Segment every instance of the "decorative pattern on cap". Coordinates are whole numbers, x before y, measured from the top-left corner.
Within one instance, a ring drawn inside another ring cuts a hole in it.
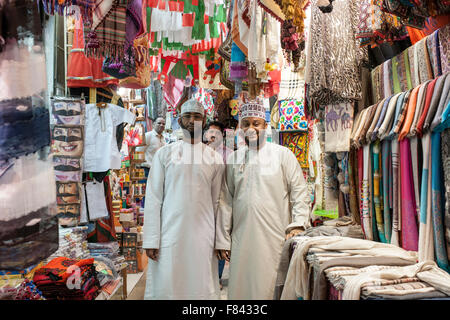
[[[195,113],[199,113],[203,115],[205,112],[205,110],[203,106],[198,100],[194,99],[191,99],[187,101],[181,106],[181,114],[192,112]]]
[[[240,111],[240,119],[242,119],[250,117],[254,117],[261,118],[265,120],[265,115],[266,111],[264,105],[259,101],[249,101],[241,106]]]

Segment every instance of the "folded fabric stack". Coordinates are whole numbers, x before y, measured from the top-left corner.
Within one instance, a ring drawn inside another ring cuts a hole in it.
[[[95,257],[97,256],[101,256],[106,257],[112,259],[118,255],[119,251],[119,246],[118,242],[107,242],[103,243],[88,243],[88,248],[90,252],[91,256]]]
[[[107,242],[103,243],[88,243],[88,246],[91,256],[100,261],[105,261],[97,258],[101,258],[100,257],[112,262],[115,273],[119,273],[122,268],[123,263],[125,262],[125,258],[123,256],[119,256],[119,246],[118,242]]]
[[[64,228],[60,228],[59,233],[59,246],[58,250],[47,259],[47,263],[48,262],[57,257],[65,257],[73,259],[85,259],[90,258],[90,253],[88,249],[87,236],[87,226],[82,226],[80,227]]]
[[[324,236],[339,236],[359,239],[363,239],[364,237],[361,226],[355,223],[351,217],[346,216],[336,219],[328,220],[323,223],[323,225],[307,229],[302,235],[303,236],[313,237]],[[283,247],[279,267],[275,286],[274,299],[278,301],[281,297],[290,263],[291,258],[298,243],[302,237],[298,236],[286,241]]]
[[[96,276],[96,272],[94,264],[94,259],[74,260],[63,257],[59,257],[54,259],[44,266],[36,271],[33,280],[38,288],[48,300],[54,299],[61,300],[92,300],[96,298],[100,287]]]
[[[105,257],[100,256],[96,256],[94,260],[94,264],[97,274],[97,279],[102,287],[108,283],[116,280],[119,278],[119,274],[117,272],[115,268],[114,262],[110,259]]]
[[[312,237],[302,236],[296,238],[296,246],[291,258],[282,288],[280,299],[326,300],[335,288],[331,289],[324,270],[336,267],[345,267],[362,268],[370,266],[391,266],[397,269],[406,266],[416,265],[417,259],[417,252],[407,251],[394,245],[381,243],[367,240],[336,236],[324,236]]]
[[[450,276],[442,270],[438,268],[435,262],[431,261],[430,261],[403,267],[389,266],[371,266],[363,268],[347,267],[336,267],[330,268],[325,271],[326,276],[330,283],[329,300],[356,300],[360,299],[369,300],[401,300],[434,299],[450,299]]]

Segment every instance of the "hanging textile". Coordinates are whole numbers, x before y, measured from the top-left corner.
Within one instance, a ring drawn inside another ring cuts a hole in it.
[[[308,147],[309,149],[308,140],[308,134],[299,132],[300,133],[294,133],[283,132],[281,135],[281,144],[286,147],[290,149],[294,154],[299,162],[300,166],[303,168],[309,168],[308,159]]]
[[[353,123],[353,104],[349,103],[342,103],[338,105],[327,105],[325,108],[325,123],[326,121],[325,130],[325,152],[346,152],[350,150],[350,136]]]
[[[358,1],[350,0],[352,1],[336,0],[333,4],[333,12],[325,14],[317,7],[317,0],[311,1],[311,26],[308,43],[308,49],[307,59],[308,71],[305,77],[310,88],[310,97],[322,105],[339,103],[346,99],[353,99],[358,100],[362,98],[361,93],[361,85],[359,73],[359,65],[367,56],[367,50],[360,49],[355,37],[357,32],[358,16]]]
[[[283,100],[279,101],[279,117],[278,130],[298,130],[307,131],[308,127],[308,122],[307,122],[304,110],[303,97],[298,100]]]

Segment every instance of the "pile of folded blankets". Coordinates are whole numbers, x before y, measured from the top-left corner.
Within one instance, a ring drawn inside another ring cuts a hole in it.
[[[71,259],[64,257],[57,257],[36,271],[33,278],[33,281],[46,299],[49,300],[55,299],[60,300],[94,300],[98,294],[100,287],[96,276],[96,272],[93,258],[80,260]]]
[[[298,236],[290,242],[295,242],[295,249],[290,253],[288,267],[280,268],[278,276],[275,299],[326,300],[394,299],[446,299],[450,297],[450,275],[438,267],[434,261],[418,261],[417,251],[407,251],[394,245],[382,243],[361,239],[337,236]]]
[[[121,255],[119,255],[119,246],[118,242],[107,242],[103,243],[88,243],[88,248],[91,256],[95,258],[96,260],[100,261],[100,256],[104,262],[107,261],[111,262],[114,267],[115,272],[119,273],[122,268],[122,264],[125,262],[125,258]]]
[[[59,247],[57,251],[50,256],[47,260],[48,262],[57,257],[65,257],[78,260],[82,259],[86,259],[90,257],[90,254],[88,249],[87,234],[88,226],[80,226],[78,227],[64,228],[60,227],[59,232]]]

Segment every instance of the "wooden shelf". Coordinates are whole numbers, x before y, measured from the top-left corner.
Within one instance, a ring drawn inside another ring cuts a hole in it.
[[[127,102],[134,104],[145,104],[145,101],[141,99],[139,100],[130,100]]]
[[[145,195],[134,195],[133,198],[141,198],[145,197]]]
[[[143,163],[146,161],[144,160],[131,160],[132,163]]]
[[[143,122],[147,120],[144,118],[136,118],[136,120],[134,121],[139,122]]]
[[[137,181],[144,180],[147,178],[143,177],[141,178],[133,177],[130,179],[133,181]]]

